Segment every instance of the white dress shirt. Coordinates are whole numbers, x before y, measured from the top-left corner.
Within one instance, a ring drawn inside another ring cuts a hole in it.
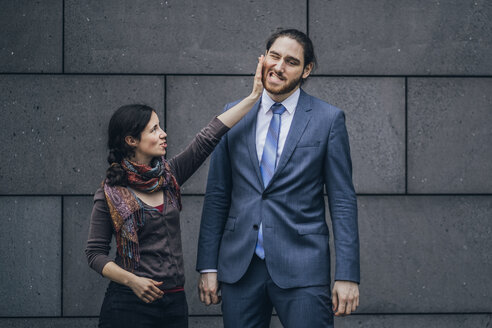
[[[262,154],[268,130],[273,113],[270,109],[275,102],[270,97],[264,89],[263,92],[260,107],[257,114],[256,137],[256,147],[258,159],[258,162],[261,163]],[[291,125],[300,95],[300,89],[298,88],[295,92],[283,101],[280,103],[287,109],[281,116],[281,124],[277,152],[277,159],[279,159],[285,144],[286,139]],[[217,272],[217,269],[204,269],[199,272],[202,273]]]

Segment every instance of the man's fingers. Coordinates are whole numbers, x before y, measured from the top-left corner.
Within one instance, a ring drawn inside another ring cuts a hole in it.
[[[205,296],[204,292],[200,289],[199,290],[199,297],[201,302],[204,303],[205,301]]]
[[[352,304],[351,302],[347,302],[345,311],[345,315],[350,315],[352,311]]]
[[[211,300],[212,304],[218,304],[219,300],[219,298],[217,294],[218,293],[211,293]]]
[[[335,314],[335,315],[340,316],[344,314],[345,314],[346,307],[346,303],[342,300],[340,300],[340,303],[338,305],[338,309],[336,313]]]
[[[211,299],[210,294],[209,292],[205,292],[204,298],[205,302],[205,303],[207,306],[211,304]]]
[[[337,311],[338,307],[338,296],[336,292],[334,291],[331,293],[333,294],[332,297],[332,303],[333,307],[332,308],[333,312]]]

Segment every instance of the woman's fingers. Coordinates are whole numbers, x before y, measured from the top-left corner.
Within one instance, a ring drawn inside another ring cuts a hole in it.
[[[262,72],[264,57],[262,54],[258,59],[258,62],[255,74],[254,80],[253,91],[252,93],[257,96],[261,95],[262,89],[263,91],[262,78]]]
[[[260,55],[262,56],[258,57],[258,62],[255,74],[255,78],[259,78],[259,79],[261,82],[262,70],[264,58],[264,55]]]
[[[136,280],[136,284],[132,284],[132,289],[137,296],[143,301],[147,303],[151,303],[157,299],[162,298],[164,294],[164,292],[160,290],[157,286],[162,285],[162,282],[157,282],[151,279],[140,277]]]

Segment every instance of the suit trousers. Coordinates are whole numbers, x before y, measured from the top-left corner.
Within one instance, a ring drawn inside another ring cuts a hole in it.
[[[300,328],[304,327],[315,328],[333,327],[333,314],[331,302],[331,293],[329,285],[282,289],[273,282],[268,271],[265,261],[254,255],[247,272],[239,281],[233,284],[222,283],[221,291],[222,295],[222,309],[225,328],[269,328],[273,306],[275,308],[282,325],[286,328]]]
[[[188,327],[188,308],[186,298],[184,291],[173,293],[164,294],[162,298],[150,303],[145,303],[137,297],[129,287],[112,282],[110,282],[102,306],[99,321],[99,328],[127,328],[184,328]]]

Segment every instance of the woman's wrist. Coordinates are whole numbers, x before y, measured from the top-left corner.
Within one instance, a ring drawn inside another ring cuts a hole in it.
[[[246,99],[254,104],[260,98],[261,94],[262,93],[258,94],[252,93],[250,95],[246,97]]]
[[[128,287],[132,288],[136,280],[137,276],[132,273],[128,272],[127,278],[126,276],[123,283],[123,284],[127,286]]]

